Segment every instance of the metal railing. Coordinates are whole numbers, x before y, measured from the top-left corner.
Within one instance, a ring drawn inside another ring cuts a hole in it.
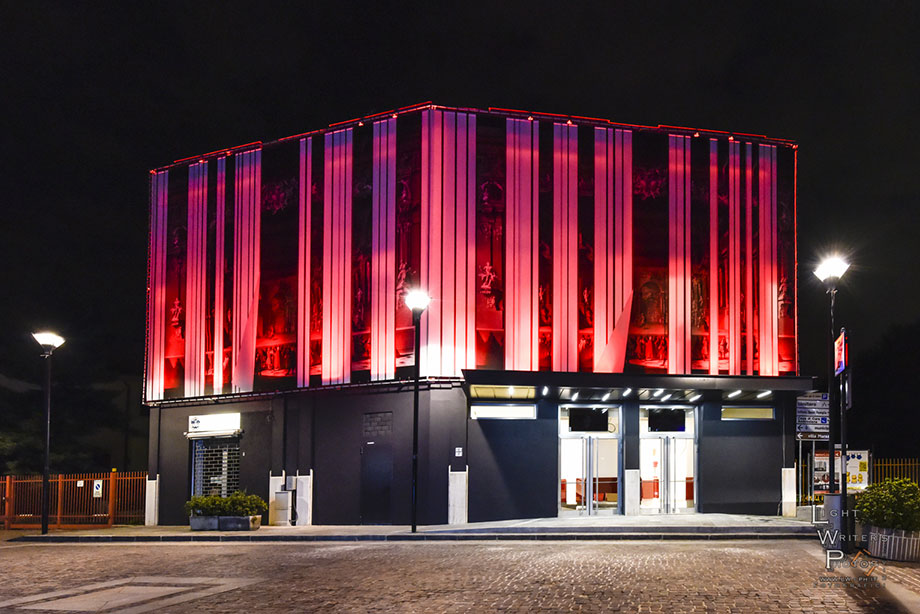
[[[874,459],[872,470],[871,479],[872,483],[876,483],[881,482],[888,478],[895,479],[906,478],[920,484],[920,459],[916,458],[889,458],[887,459]]]
[[[920,484],[920,458],[873,458],[870,465],[869,484],[879,483],[888,478],[895,479],[906,478]],[[812,472],[810,455],[804,455],[798,475],[798,505],[823,504],[823,493],[815,493],[809,483],[809,476]]]
[[[67,528],[90,528],[120,524],[144,524],[147,472],[112,472],[92,474],[59,474],[50,476],[49,527],[58,529]],[[42,476],[6,476],[0,479],[0,521],[6,529],[36,528],[41,526],[41,508]]]

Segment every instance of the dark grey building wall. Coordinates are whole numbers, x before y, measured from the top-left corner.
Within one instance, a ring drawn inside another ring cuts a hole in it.
[[[623,456],[624,470],[640,469],[639,401],[623,401],[622,408],[621,418],[623,422],[621,426],[621,436],[623,440]]]
[[[240,464],[240,488],[268,499],[268,479],[272,447],[272,429],[273,415],[270,402],[250,402],[202,406],[172,407],[162,407],[159,411],[159,447],[156,453],[160,482],[159,523],[166,525],[179,525],[189,523],[184,513],[184,504],[190,496],[191,444],[184,434],[188,429],[188,416],[193,415],[240,412],[242,433],[240,440],[241,457]]]
[[[393,453],[393,472],[389,504],[391,524],[409,524],[411,519],[412,405],[411,385],[398,392],[318,392],[311,398],[291,398],[288,405],[289,420],[292,412],[298,413],[299,441],[310,441],[314,486],[314,524],[361,524],[361,449],[369,445],[388,445]],[[466,406],[464,393],[459,387],[421,391],[419,406],[419,449],[418,522],[422,524],[443,524],[447,522],[447,498],[448,468],[454,446],[465,447]],[[393,412],[392,432],[364,436],[363,426],[364,413]],[[305,449],[300,449],[300,472],[307,472]]]
[[[556,501],[558,494],[558,421],[556,405],[539,401],[537,420],[469,420],[469,501],[468,514],[470,522],[523,518],[555,517],[558,513]]]
[[[780,512],[781,494],[781,469],[783,465],[783,406],[777,406],[776,419],[771,421],[751,420],[722,421],[721,416],[721,401],[704,400],[700,408],[698,456],[699,496],[698,511],[708,513],[740,513],[774,515]]]

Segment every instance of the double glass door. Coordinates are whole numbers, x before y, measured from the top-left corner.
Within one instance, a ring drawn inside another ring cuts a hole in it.
[[[590,515],[617,514],[620,493],[619,484],[619,440],[614,437],[590,436],[560,438],[560,515]]]
[[[696,487],[694,479],[695,443],[692,438],[663,435],[658,437],[643,437],[640,441],[640,510],[645,513],[678,513],[695,511]]]

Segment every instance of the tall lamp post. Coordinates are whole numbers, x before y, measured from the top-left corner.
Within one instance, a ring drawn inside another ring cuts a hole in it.
[[[837,493],[836,472],[836,450],[838,435],[841,440],[841,458],[840,497],[841,523],[845,520],[847,511],[845,476],[845,449],[846,445],[843,439],[845,415],[839,398],[835,372],[834,344],[836,336],[835,327],[835,301],[837,290],[837,284],[849,267],[848,263],[839,256],[833,256],[824,259],[815,271],[815,275],[824,283],[829,300],[828,357],[828,369],[827,376],[829,411],[829,483],[828,494]],[[841,542],[842,549],[849,543],[848,538],[846,543]]]
[[[412,476],[411,489],[411,532],[415,533],[417,528],[418,454],[419,408],[420,362],[420,322],[422,313],[428,306],[431,299],[425,291],[420,289],[413,289],[406,294],[405,303],[412,313],[414,332],[414,350],[415,354],[414,365],[413,418]]]
[[[64,338],[52,332],[33,332],[33,337],[43,349],[42,357],[46,360],[46,373],[44,389],[45,411],[45,427],[44,465],[41,507],[41,531],[42,535],[48,534],[48,523],[50,500],[50,435],[51,413],[51,359],[53,351],[65,342]]]

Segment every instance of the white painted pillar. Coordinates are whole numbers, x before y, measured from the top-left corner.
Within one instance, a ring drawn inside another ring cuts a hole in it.
[[[633,470],[624,470],[624,490],[623,494],[624,514],[630,516],[639,514],[640,492],[640,481],[639,476],[640,472],[637,468]]]
[[[268,512],[269,516],[269,524],[289,524],[287,523],[275,522],[277,517],[276,512],[277,505],[275,493],[278,491],[284,490],[285,482],[285,477],[284,472],[279,476],[274,476],[269,473],[269,479],[268,502],[269,508]]]
[[[312,525],[313,475],[313,470],[307,475],[290,476],[288,480],[289,484],[293,481],[293,487],[296,492],[294,507],[296,514],[296,518],[295,525],[302,526]]]
[[[145,511],[145,526],[156,526],[158,522],[159,483],[159,473],[154,480],[147,479],[146,484]]]
[[[782,515],[785,517],[795,517],[797,512],[796,487],[796,468],[782,468]]]
[[[468,523],[468,465],[464,471],[453,471],[448,468],[449,475],[448,490],[448,525],[463,524]]]

